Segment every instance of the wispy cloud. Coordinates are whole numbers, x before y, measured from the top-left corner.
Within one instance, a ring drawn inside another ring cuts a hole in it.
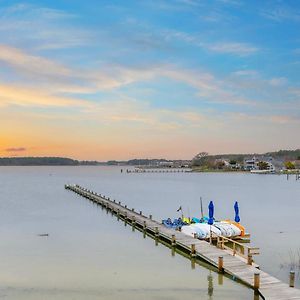
[[[260,50],[256,47],[245,43],[231,42],[225,42],[221,43],[218,43],[210,45],[208,45],[208,49],[212,50],[212,51],[220,53],[224,53],[241,56],[247,56],[255,53],[259,51]]]
[[[208,42],[206,41],[198,35],[194,34],[193,35],[185,32],[169,30],[166,30],[162,32],[166,40],[171,39],[176,39],[187,43],[206,50],[217,53],[234,55],[239,56],[248,56],[257,53],[260,49],[257,47],[248,43],[237,42],[233,41],[219,42],[213,43],[215,42]]]
[[[288,82],[287,78],[283,77],[279,77],[277,78],[272,78],[269,80],[269,84],[272,86],[276,87],[280,86],[284,86]]]
[[[40,75],[65,76],[70,76],[71,70],[67,68],[61,64],[57,63],[52,60],[29,54],[19,49],[12,47],[6,45],[0,44],[0,60],[5,62],[27,72],[36,73]]]
[[[48,105],[65,105],[69,100],[58,101],[53,95],[60,93],[94,93],[105,90],[113,90],[123,86],[138,82],[144,82],[159,78],[166,78],[186,84],[196,89],[198,95],[208,101],[238,104],[250,104],[251,102],[240,96],[235,95],[231,92],[226,90],[224,84],[213,75],[207,72],[189,70],[181,69],[173,65],[149,66],[141,68],[136,68],[121,66],[105,66],[101,71],[96,69],[88,70],[82,70],[69,67],[55,61],[32,55],[18,49],[2,45],[0,48],[0,60],[12,66],[13,70],[23,72],[23,76],[35,77],[34,83],[41,82],[41,86],[52,91],[52,101],[49,101],[48,97],[43,97],[40,102],[44,101]],[[15,100],[11,87],[7,86],[0,93],[5,94],[7,99]],[[23,99],[25,104],[33,103],[37,104],[37,97],[33,96],[31,102],[29,97],[22,97],[18,94],[18,99]],[[6,102],[4,96],[2,101]],[[29,92],[25,91],[26,96]],[[16,102],[20,104],[21,100]]]
[[[283,2],[282,4],[275,6],[271,6],[261,12],[261,15],[266,18],[276,22],[286,21],[299,22],[300,20],[300,12],[297,8],[293,7],[289,7],[288,5]]]
[[[6,148],[5,151],[8,152],[23,152],[27,150],[27,148],[25,147],[9,147],[11,148]]]
[[[91,44],[92,40],[92,36],[91,32],[77,27],[72,20],[76,18],[76,15],[60,10],[26,4],[17,4],[12,6],[0,9],[0,37],[2,41],[5,40],[15,45],[24,44],[28,47],[31,47],[37,49],[56,49],[77,47],[84,45]]]
[[[40,89],[36,88],[35,89],[13,85],[6,85],[0,84],[0,106],[4,107],[11,105],[23,106],[48,107],[77,107],[88,108],[92,106],[89,102],[74,98],[69,98],[55,95]]]
[[[236,76],[241,76],[245,77],[243,76],[250,77],[256,77],[258,74],[259,73],[255,70],[239,70],[232,73],[232,74]]]

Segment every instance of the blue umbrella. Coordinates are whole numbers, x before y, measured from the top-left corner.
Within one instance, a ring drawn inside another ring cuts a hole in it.
[[[209,215],[208,224],[211,225],[213,224],[214,220],[214,205],[212,201],[211,200],[208,207],[209,211]]]
[[[235,222],[239,223],[240,221],[239,212],[239,208],[237,200],[234,205],[235,215]]]

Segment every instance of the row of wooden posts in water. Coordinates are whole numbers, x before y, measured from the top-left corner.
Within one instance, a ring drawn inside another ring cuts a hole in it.
[[[296,181],[299,180],[300,180],[300,174],[298,173],[296,173],[295,176]],[[289,180],[289,178],[294,174],[291,174],[287,173],[287,180]]]

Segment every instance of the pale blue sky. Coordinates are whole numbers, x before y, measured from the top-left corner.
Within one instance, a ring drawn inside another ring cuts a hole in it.
[[[189,158],[201,150],[212,153],[233,152],[260,152],[285,148],[299,148],[300,108],[300,5],[299,1],[187,0],[95,1],[0,1],[0,101],[2,125],[0,136],[3,142],[0,151],[1,155],[16,155],[21,153],[9,153],[4,149],[25,148],[24,154],[45,155],[59,154],[81,158],[100,159],[161,156],[179,158]],[[79,146],[84,133],[85,146]]]

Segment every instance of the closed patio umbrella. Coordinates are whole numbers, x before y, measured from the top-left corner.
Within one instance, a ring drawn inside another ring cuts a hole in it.
[[[208,223],[210,226],[210,243],[212,243],[212,236],[211,225],[213,224],[214,220],[214,205],[212,201],[211,200],[208,207],[209,211],[209,216]]]
[[[235,222],[239,223],[240,221],[239,212],[239,208],[237,200],[234,205],[235,215],[235,220],[234,218]]]

